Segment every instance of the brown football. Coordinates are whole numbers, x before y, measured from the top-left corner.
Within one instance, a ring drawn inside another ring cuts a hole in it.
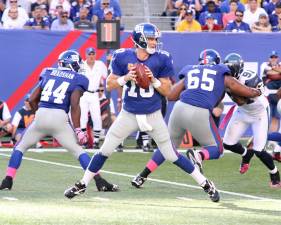
[[[141,64],[137,64],[135,65],[136,69],[135,67],[136,73],[136,77],[137,85],[142,88],[145,89],[149,88],[150,83],[150,79],[146,73],[145,70],[145,65],[140,63]]]

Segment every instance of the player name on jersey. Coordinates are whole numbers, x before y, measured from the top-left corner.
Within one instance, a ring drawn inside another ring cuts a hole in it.
[[[52,73],[51,71],[50,75],[60,77],[69,79],[73,79],[74,78],[74,74],[71,74],[71,73],[59,70],[52,70]]]

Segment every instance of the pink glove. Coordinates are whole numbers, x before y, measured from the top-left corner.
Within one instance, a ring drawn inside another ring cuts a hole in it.
[[[81,128],[75,128],[74,130],[77,136],[79,144],[82,145],[87,143],[88,139],[87,133],[81,130]]]

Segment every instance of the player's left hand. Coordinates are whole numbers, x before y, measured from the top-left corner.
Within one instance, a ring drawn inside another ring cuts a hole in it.
[[[86,144],[88,142],[88,138],[87,133],[81,130],[81,128],[75,128],[75,132],[78,139],[79,144],[82,145]]]
[[[153,84],[156,80],[156,79],[153,74],[151,70],[146,66],[145,67],[145,71],[147,75],[150,79]]]
[[[262,95],[263,93],[264,95],[264,86],[263,82],[262,82],[258,83],[258,85],[256,87],[256,89],[260,91]]]

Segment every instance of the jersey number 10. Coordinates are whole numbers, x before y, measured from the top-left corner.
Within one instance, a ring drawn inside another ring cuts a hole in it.
[[[50,78],[44,87],[43,92],[42,90],[40,101],[50,102],[49,101],[49,99],[52,95],[54,98],[54,103],[58,104],[62,104],[64,99],[66,95],[65,95],[67,90],[69,86],[69,83],[64,81],[54,90],[53,89],[55,84],[55,80]]]

